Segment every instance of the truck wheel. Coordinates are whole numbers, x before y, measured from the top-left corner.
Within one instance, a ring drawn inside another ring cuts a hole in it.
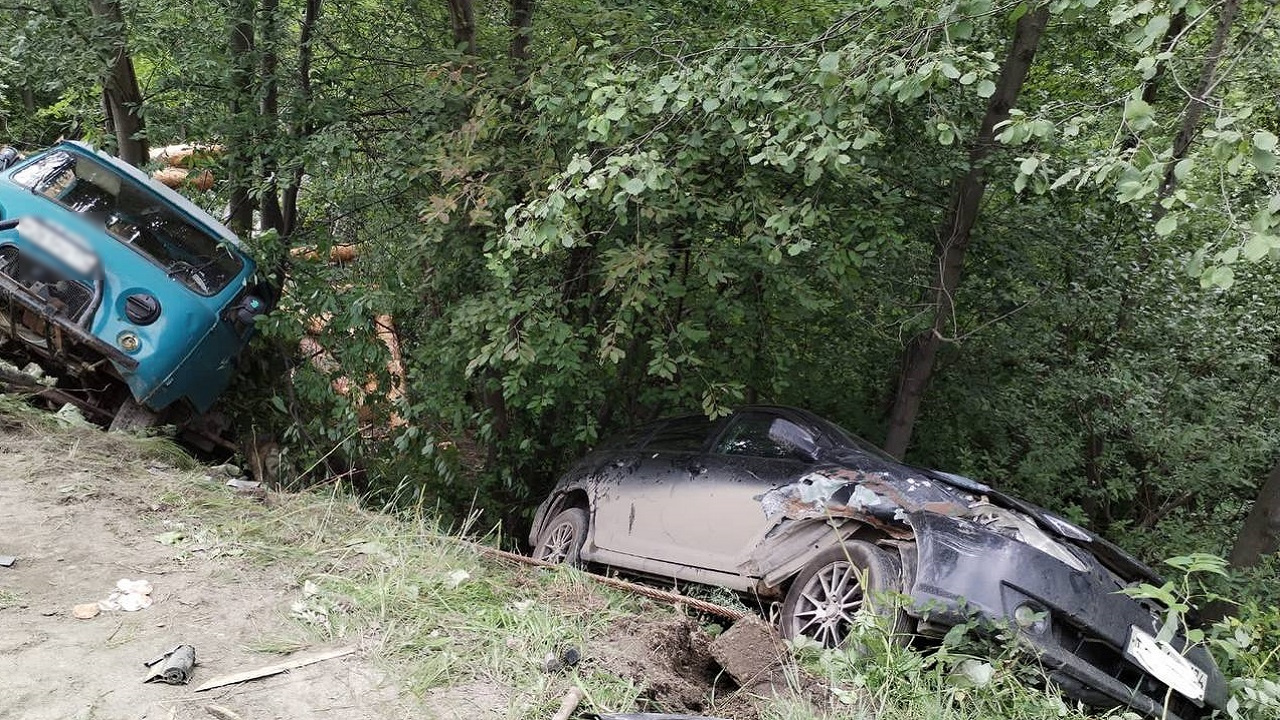
[[[828,648],[842,647],[853,633],[856,614],[865,607],[885,619],[888,632],[896,637],[905,629],[906,619],[893,596],[901,592],[900,572],[897,564],[890,555],[876,546],[862,541],[846,541],[843,545],[830,548],[817,554],[802,570],[792,583],[782,606],[781,619],[781,633],[789,639],[804,635],[812,638]]]
[[[570,565],[576,567],[581,567],[580,552],[586,538],[589,521],[587,511],[581,508],[573,507],[559,512],[546,526],[541,534],[533,552],[534,558],[545,562]]]
[[[140,404],[132,397],[128,397],[117,411],[109,426],[109,432],[135,432],[149,428],[155,425],[159,417],[158,413]]]

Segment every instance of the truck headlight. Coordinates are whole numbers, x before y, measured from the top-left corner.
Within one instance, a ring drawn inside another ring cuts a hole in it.
[[[159,300],[153,295],[146,293],[136,293],[128,296],[125,300],[125,314],[129,321],[140,326],[144,326],[154,323],[159,317],[161,313],[161,306]]]

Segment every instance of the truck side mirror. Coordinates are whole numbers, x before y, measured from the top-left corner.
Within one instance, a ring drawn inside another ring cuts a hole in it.
[[[255,318],[266,313],[267,309],[266,303],[261,299],[254,295],[246,295],[234,309],[233,316],[237,324],[246,327],[252,326]]]

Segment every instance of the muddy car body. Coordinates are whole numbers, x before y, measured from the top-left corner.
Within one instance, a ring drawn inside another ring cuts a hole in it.
[[[923,635],[939,635],[960,622],[977,621],[1011,626],[1035,649],[1057,683],[1073,696],[1098,706],[1126,705],[1149,716],[1161,715],[1169,688],[1168,718],[1194,718],[1225,704],[1225,681],[1204,648],[1187,645],[1180,636],[1157,642],[1164,608],[1120,592],[1138,583],[1161,584],[1153,571],[1102,538],[1030,504],[964,477],[905,466],[862,440],[804,410],[776,407],[750,407],[714,422],[702,417],[673,418],[638,428],[608,442],[570,468],[538,510],[530,537],[536,555],[554,561],[599,563],[648,575],[717,585],[767,598],[782,598],[783,634],[808,634],[831,646],[842,642],[849,629],[849,616],[873,590],[899,593],[908,600],[895,614]]]
[[[130,422],[181,407],[196,415],[206,412],[230,381],[233,361],[252,333],[253,318],[266,308],[249,286],[256,267],[232,233],[196,205],[120,160],[96,152],[82,143],[64,142],[20,161],[11,151],[0,160],[0,341],[40,363],[52,375],[77,381],[76,397],[107,414],[130,407]]]

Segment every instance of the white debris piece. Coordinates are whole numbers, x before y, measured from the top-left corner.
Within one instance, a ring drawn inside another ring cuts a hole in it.
[[[117,581],[115,590],[106,599],[98,601],[98,606],[103,610],[134,612],[150,607],[153,602],[151,595],[153,588],[152,584],[146,580],[132,580],[124,578]]]

